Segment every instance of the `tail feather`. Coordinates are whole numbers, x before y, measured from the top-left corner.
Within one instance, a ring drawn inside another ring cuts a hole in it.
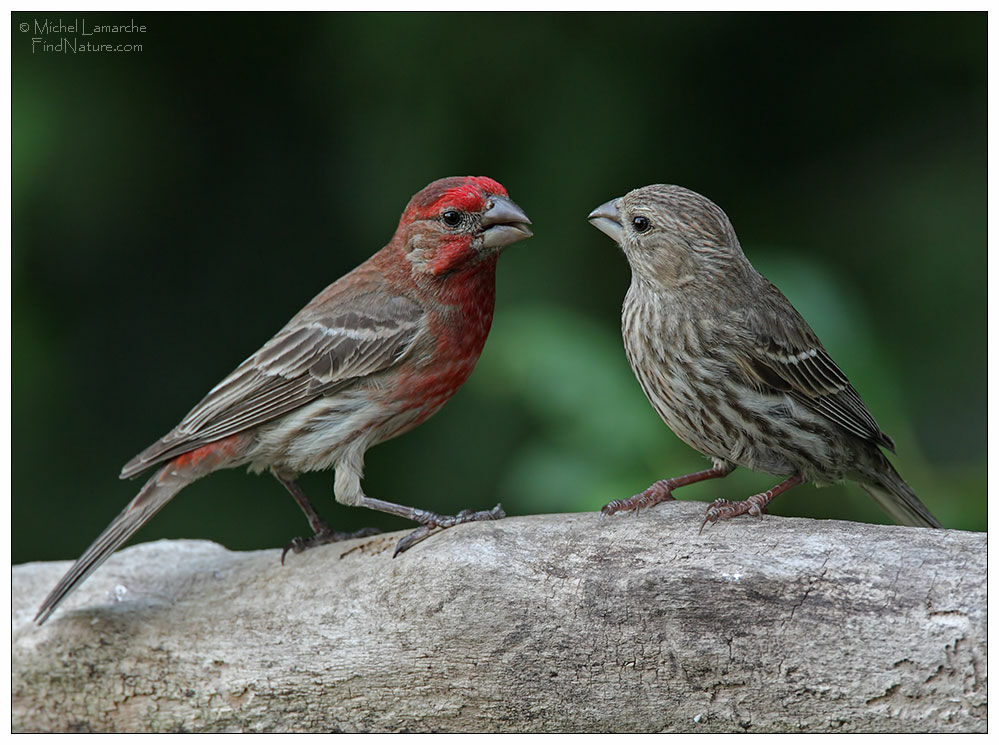
[[[916,527],[943,528],[941,524],[932,514],[884,456],[879,451],[880,460],[874,473],[865,474],[866,478],[860,484],[891,517],[899,524]]]
[[[44,600],[33,620],[39,625],[43,624],[64,599],[149,520],[192,479],[180,475],[167,464],[151,477],[132,501],[108,526],[75,563]]]

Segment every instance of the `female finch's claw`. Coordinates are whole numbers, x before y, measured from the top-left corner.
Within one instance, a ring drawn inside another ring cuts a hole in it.
[[[617,512],[623,509],[625,504],[624,500],[614,500],[604,505],[600,512],[604,516],[608,516]]]
[[[723,499],[717,499],[708,507],[706,516],[699,533],[703,531],[705,525],[744,514],[762,518],[763,513],[775,494],[789,487],[785,485],[798,483],[797,477],[792,477],[769,491],[753,495],[742,501],[734,502]]]
[[[465,509],[453,516],[440,515],[435,513],[422,513],[418,517],[414,516],[422,525],[399,541],[393,554],[393,558],[406,551],[413,546],[429,537],[436,528],[444,529],[460,524],[469,522],[500,519],[506,516],[500,504],[490,510],[475,512],[469,509]]]
[[[641,509],[649,508],[664,501],[676,501],[671,492],[673,487],[666,481],[659,481],[650,485],[647,489],[624,500],[614,500],[605,505],[600,512],[604,515],[610,515],[622,511],[634,511],[636,516]]]
[[[736,503],[723,499],[717,499],[708,506],[705,518],[699,530],[699,534],[703,532],[704,528],[710,523],[712,525],[720,519],[731,517],[738,513],[732,511],[732,506]]]

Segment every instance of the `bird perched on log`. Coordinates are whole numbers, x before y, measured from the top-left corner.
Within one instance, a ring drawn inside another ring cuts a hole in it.
[[[656,482],[628,499],[612,501],[603,508],[604,515],[647,507],[672,498],[673,489],[707,479],[724,477],[738,466],[786,478],[773,488],[740,501],[717,500],[708,507],[703,525],[746,513],[758,515],[775,496],[805,481],[821,485],[848,479],[858,482],[894,520],[909,526],[942,527],[890,463],[880,448],[894,451],[894,442],[882,432],[862,399],[802,317],[779,290],[755,270],[745,256],[727,215],[709,199],[677,185],[650,185],[607,202],[589,213],[590,222],[620,245],[631,267],[632,281],[623,304],[622,331],[627,358],[647,398],[662,419],[682,441],[714,460],[711,469]]]
[[[43,602],[34,620],[42,624],[65,597],[184,487],[216,470],[247,465],[252,472],[272,471],[304,511],[315,534],[307,539],[295,539],[285,550],[300,550],[347,537],[334,531],[318,515],[295,479],[303,472],[335,468],[334,493],[338,502],[399,515],[421,525],[397,544],[396,554],[406,550],[435,530],[465,522],[503,518],[502,508],[447,516],[366,496],[360,486],[366,449],[412,429],[440,409],[470,375],[483,348],[493,318],[496,258],[505,246],[531,236],[530,221],[498,182],[486,177],[452,177],[433,182],[411,198],[389,243],[358,267],[323,290],[266,343],[209,392],[174,429],[123,466],[121,478],[130,478],[153,466],[157,468],[138,494],[82,555]]]

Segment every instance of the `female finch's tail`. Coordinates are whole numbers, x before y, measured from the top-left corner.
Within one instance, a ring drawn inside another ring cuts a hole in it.
[[[67,596],[151,518],[185,486],[193,480],[190,475],[180,473],[169,462],[149,479],[138,494],[87,549],[44,600],[33,620],[41,626]]]
[[[876,451],[876,467],[863,473],[863,478],[859,483],[896,522],[903,525],[918,527],[942,528],[941,523],[935,518],[880,451]]]

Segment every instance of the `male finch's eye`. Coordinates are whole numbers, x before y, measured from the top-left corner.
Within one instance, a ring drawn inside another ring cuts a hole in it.
[[[454,227],[461,223],[462,215],[458,210],[446,210],[441,215],[441,219],[444,223],[446,225],[450,227]]]
[[[643,233],[649,229],[651,225],[649,219],[643,216],[637,216],[632,219],[633,226],[636,232]]]

